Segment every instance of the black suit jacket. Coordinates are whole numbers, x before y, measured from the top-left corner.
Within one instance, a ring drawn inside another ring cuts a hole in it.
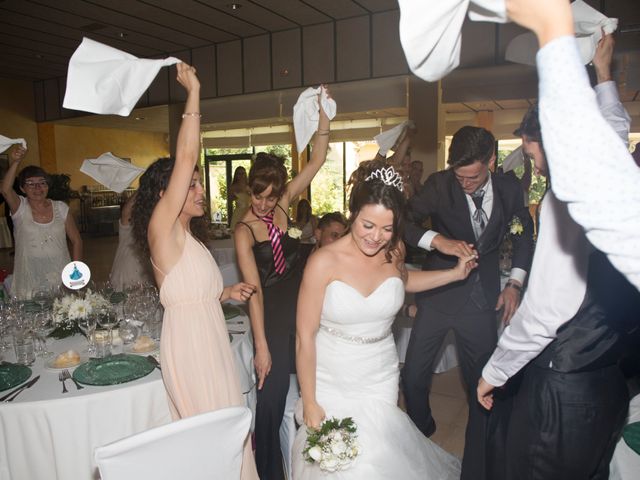
[[[517,216],[523,226],[523,234],[511,235],[513,247],[512,267],[529,270],[533,252],[533,224],[528,208],[524,205],[522,189],[519,181],[515,178],[499,173],[492,174],[493,205],[488,224],[478,240],[474,236],[468,204],[465,195],[451,168],[431,174],[421,189],[410,201],[410,216],[412,220],[406,225],[404,237],[408,244],[415,247],[426,230],[418,226],[430,217],[433,230],[451,239],[462,240],[475,245],[479,254],[478,267],[466,280],[453,283],[419,294],[418,299],[445,313],[457,313],[467,302],[473,285],[478,274],[489,309],[494,307],[500,292],[499,264],[499,249],[504,239],[512,219]],[[428,254],[423,266],[423,270],[433,270],[451,268],[457,263],[457,259],[434,250]]]

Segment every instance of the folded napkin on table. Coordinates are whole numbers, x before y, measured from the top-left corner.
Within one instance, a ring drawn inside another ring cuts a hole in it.
[[[320,92],[320,100],[322,107],[329,119],[335,118],[337,108],[336,103],[333,99],[329,98],[324,87],[316,88],[309,88],[302,92],[294,106],[293,119],[296,141],[298,153],[301,153],[306,147],[314,133],[318,128],[320,107],[317,96]]]
[[[386,156],[387,152],[394,147],[400,136],[406,128],[413,128],[414,124],[411,120],[407,120],[398,125],[375,136],[374,139],[378,145],[379,149],[379,155]]]
[[[574,26],[578,48],[583,63],[588,65],[593,59],[598,43],[602,37],[602,29],[607,34],[613,33],[617,28],[618,20],[614,18],[609,18],[580,0],[576,0],[571,6],[574,20]],[[532,33],[525,33],[514,38],[507,47],[505,57],[508,61],[534,66],[538,47],[537,37]]]
[[[63,107],[101,114],[115,114],[127,117],[156,76],[160,68],[182,62],[178,59],[173,57],[158,60],[148,59],[140,59],[130,54],[89,39],[85,37],[70,59],[67,78],[67,84]]]
[[[134,179],[142,173],[144,169],[133,165],[115,156],[108,151],[95,159],[86,159],[81,166],[80,171],[88,175],[106,187],[118,193],[120,193],[129,186]]]
[[[501,23],[507,22],[505,0],[441,0],[429,2],[421,0],[399,0],[400,15],[400,40],[410,68],[417,76],[427,81],[437,81],[454,69],[459,65],[461,44],[461,29],[467,12],[470,19],[476,21],[491,21]]]
[[[27,146],[25,139],[23,138],[12,139],[4,136],[0,135],[0,153],[2,153],[15,144],[21,144],[26,150]]]

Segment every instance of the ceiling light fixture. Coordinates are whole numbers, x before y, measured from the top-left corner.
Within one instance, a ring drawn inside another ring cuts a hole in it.
[[[242,6],[241,4],[237,3],[232,3],[227,6],[232,10],[239,10]]]
[[[124,32],[119,32],[118,35],[121,38],[125,38],[128,34]]]
[[[137,121],[140,121],[145,120],[145,117],[135,117],[136,122]]]

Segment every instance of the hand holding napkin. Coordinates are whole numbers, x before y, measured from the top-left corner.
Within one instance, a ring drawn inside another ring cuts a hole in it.
[[[13,145],[16,144],[21,144],[26,150],[27,146],[25,139],[23,138],[12,139],[4,136],[0,135],[0,153],[2,153],[8,149]]]
[[[414,124],[411,120],[407,120],[398,125],[375,136],[374,139],[378,145],[380,155],[385,156],[390,149],[393,149],[402,133],[408,128],[414,128]]]
[[[309,88],[302,92],[294,106],[293,117],[295,135],[298,153],[301,153],[306,147],[318,127],[320,106],[318,100],[318,94],[320,94],[320,102],[325,113],[330,120],[335,117],[337,108],[336,103],[333,99],[328,97],[325,87],[321,87],[315,88]]]
[[[174,57],[158,60],[140,59],[130,54],[89,39],[85,37],[70,59],[67,78],[67,86],[63,104],[64,108],[79,110],[101,114],[114,114],[127,117],[156,76],[160,68],[182,62]]]
[[[608,18],[598,11],[580,0],[576,0],[571,6],[573,15],[576,40],[582,62],[586,65],[593,60],[598,43],[602,37],[602,29],[607,35],[612,33],[617,29],[618,19]],[[508,44],[505,54],[505,59],[512,62],[535,66],[538,47],[538,40],[534,33],[529,32],[516,37]]]
[[[118,193],[120,193],[130,185],[137,176],[144,172],[143,168],[137,167],[115,156],[108,151],[95,159],[86,159],[81,166],[80,171],[88,175],[106,187]]]

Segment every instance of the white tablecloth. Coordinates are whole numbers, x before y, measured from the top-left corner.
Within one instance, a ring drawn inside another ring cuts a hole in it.
[[[63,395],[57,371],[46,370],[40,358],[32,367],[33,376],[40,375],[40,380],[31,388],[23,391],[13,403],[0,403],[0,480],[87,480],[97,478],[97,470],[93,461],[93,448],[169,422],[171,420],[160,372],[156,369],[146,377],[121,385],[102,387],[87,386],[78,392],[72,382],[66,381],[69,392]],[[240,331],[248,333],[233,335],[232,346],[241,381],[241,387],[246,394],[247,404],[255,415],[256,390],[254,386],[252,342],[248,318],[243,316],[230,320],[228,327],[230,331]],[[57,353],[70,349],[81,351],[86,345],[84,337],[76,336],[51,343],[50,349]],[[10,356],[4,360],[14,360]]]
[[[640,455],[631,449],[621,437],[616,447],[610,466],[610,480],[637,480],[640,476]],[[634,397],[630,402],[627,424],[640,421],[640,394]]]

